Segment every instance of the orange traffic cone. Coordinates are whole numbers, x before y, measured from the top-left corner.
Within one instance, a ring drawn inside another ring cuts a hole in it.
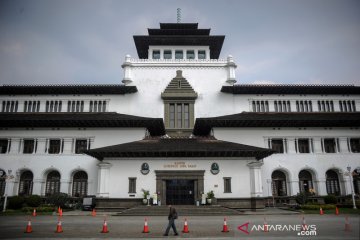
[[[223,228],[222,232],[229,232],[229,230],[227,225],[226,218],[224,218]]]
[[[265,217],[264,219],[264,227],[263,231],[265,232],[269,232],[268,225]]]
[[[63,212],[62,208],[58,208],[60,209],[59,212],[59,216],[62,217],[63,216]]]
[[[308,229],[307,226],[304,215],[302,218],[302,230],[305,231]]]
[[[26,228],[25,233],[31,233],[32,231],[32,229],[31,220],[29,220],[27,225]]]
[[[63,231],[62,227],[62,223],[60,219],[58,221],[57,227],[55,233],[62,233]]]
[[[339,215],[339,211],[338,207],[336,207],[335,212],[336,215]]]
[[[57,212],[60,213],[60,206],[58,206],[58,208]]]
[[[324,213],[321,207],[320,208],[320,215],[323,215]]]
[[[106,219],[104,219],[103,228],[101,232],[102,233],[108,233],[109,232]]]
[[[185,217],[184,227],[182,232],[185,233],[189,233],[188,225],[187,220]]]
[[[35,207],[32,214],[33,217],[36,217],[37,215]]]
[[[149,229],[146,217],[145,219],[143,233],[149,233]]]
[[[92,211],[91,215],[94,217],[96,216],[96,212],[95,207]]]
[[[345,227],[344,231],[351,231],[351,227],[348,219],[348,216],[346,216],[345,219]]]

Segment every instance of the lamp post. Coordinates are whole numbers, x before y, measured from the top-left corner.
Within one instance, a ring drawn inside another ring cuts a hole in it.
[[[353,181],[352,177],[351,168],[349,165],[347,168],[349,176],[350,182],[351,190],[353,205],[353,209],[357,209],[355,201],[355,199],[353,185]]]
[[[9,179],[13,179],[14,177],[15,176],[11,174],[12,172],[12,170],[8,170],[8,174],[6,174],[6,172],[2,170],[0,170],[0,178],[5,180],[4,198],[3,212],[7,211],[6,210],[7,202],[7,184],[8,186],[7,181]]]

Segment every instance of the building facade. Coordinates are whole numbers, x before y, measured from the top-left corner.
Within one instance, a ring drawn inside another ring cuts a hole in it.
[[[36,194],[45,196],[60,192],[76,197],[96,195],[99,201],[117,203],[123,206],[137,205],[143,197],[142,190],[147,190],[152,194],[156,193],[161,201],[168,204],[193,204],[205,193],[213,191],[220,205],[243,208],[256,208],[264,206],[264,197],[279,197],[285,199],[300,192],[310,192],[316,196],[334,195],[341,196],[351,194],[352,187],[357,195],[360,191],[360,87],[348,85],[243,85],[235,76],[236,65],[231,55],[224,59],[219,58],[225,36],[210,36],[210,29],[199,29],[196,23],[161,23],[159,29],[148,29],[148,36],[133,36],[139,58],[124,57],[122,85],[104,85],[14,86],[8,85],[0,87],[0,168],[3,174],[0,184],[0,195],[27,195]],[[5,181],[5,175],[14,177]]]

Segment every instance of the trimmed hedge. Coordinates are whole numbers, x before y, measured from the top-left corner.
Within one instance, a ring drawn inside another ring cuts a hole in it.
[[[325,204],[335,204],[337,203],[337,199],[336,196],[332,195],[328,195],[324,197],[324,200]]]
[[[25,203],[25,198],[21,196],[13,196],[8,198],[8,208],[13,209],[21,209]]]
[[[38,207],[40,206],[42,202],[42,198],[38,195],[32,195],[30,196],[25,198],[25,202],[27,206],[32,207]]]
[[[320,207],[324,210],[329,210],[337,208],[335,204],[306,204],[308,205],[303,205],[302,204],[301,209],[306,210],[319,210],[320,208]]]
[[[42,206],[44,207],[39,207],[35,208],[37,210],[35,211],[39,213],[42,212],[51,212],[55,211],[55,208],[51,206]],[[23,207],[21,210],[21,211],[26,212],[33,212],[34,208],[33,207]]]

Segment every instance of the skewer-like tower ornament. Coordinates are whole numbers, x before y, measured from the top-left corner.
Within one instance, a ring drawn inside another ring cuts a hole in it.
[[[181,8],[177,8],[177,23],[181,23]]]

